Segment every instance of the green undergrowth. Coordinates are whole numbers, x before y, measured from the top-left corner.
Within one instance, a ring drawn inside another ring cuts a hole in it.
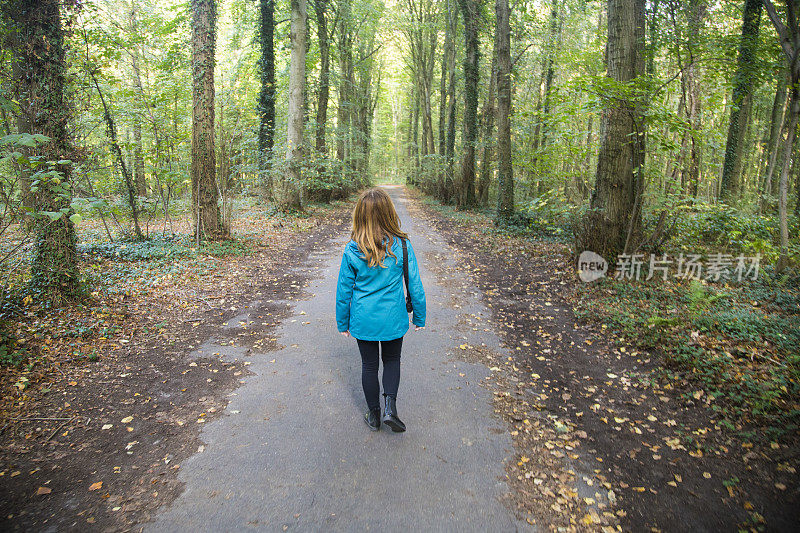
[[[766,426],[770,435],[797,431],[800,420],[800,277],[778,276],[767,266],[757,280],[736,285],[705,283],[693,280],[646,282],[606,279],[579,287],[575,313],[580,318],[601,322],[611,334],[623,341],[632,341],[640,348],[662,354],[664,358],[664,372],[671,378],[679,377],[698,382],[707,393],[709,408],[718,412],[730,427],[752,424]]]
[[[741,431],[748,427],[764,428],[763,437],[772,438],[797,432],[800,425],[800,274],[791,268],[784,274],[776,274],[771,263],[777,255],[772,244],[775,227],[768,217],[740,214],[724,207],[712,207],[684,216],[668,243],[668,252],[761,254],[762,262],[758,278],[737,283],[719,283],[671,278],[646,281],[604,279],[577,287],[574,309],[578,318],[600,323],[615,341],[662,355],[663,363],[654,376],[694,384],[686,390],[703,389],[702,401],[718,415],[723,426]],[[547,230],[555,224],[568,223],[576,214],[562,210],[550,219],[530,221],[529,208],[506,226],[481,225],[480,231],[499,236],[511,235],[538,241],[565,240],[564,233]],[[423,195],[423,203],[459,225],[472,226],[483,215],[491,217],[491,211],[460,211]],[[691,242],[703,244],[696,252],[690,246]]]

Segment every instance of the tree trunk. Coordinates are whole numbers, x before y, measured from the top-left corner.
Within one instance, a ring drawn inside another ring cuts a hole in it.
[[[495,36],[495,45],[493,48],[492,69],[490,77],[490,81],[485,104],[483,108],[482,117],[484,131],[483,146],[481,160],[481,171],[477,189],[477,200],[480,206],[486,206],[488,203],[488,194],[491,182],[492,166],[495,151],[494,134],[495,119],[498,111],[495,105],[495,89],[497,77],[497,36]]]
[[[544,81],[542,114],[539,120],[541,127],[541,138],[537,140],[539,156],[536,160],[537,164],[534,170],[537,182],[537,195],[541,196],[544,192],[544,176],[551,172],[543,172],[542,165],[549,140],[551,118],[550,113],[552,102],[552,89],[555,72],[555,62],[561,42],[562,17],[559,8],[559,0],[552,0],[551,9],[551,22],[549,38],[550,43],[543,65],[542,77]]]
[[[133,119],[134,141],[134,179],[136,186],[137,195],[142,196],[147,196],[147,185],[145,173],[141,128],[141,117],[136,114]],[[139,49],[138,45],[134,45],[130,51],[134,85],[138,94],[143,94],[141,78],[138,61],[139,57]],[[138,35],[138,24],[136,6],[135,2],[131,4],[130,17],[131,30],[134,35]],[[148,105],[145,101],[143,105]]]
[[[591,250],[611,259],[624,252],[632,240],[641,237],[639,201],[642,191],[642,169],[644,162],[644,138],[641,94],[632,98],[609,99],[603,112],[600,133],[600,145],[595,185],[591,200],[592,211],[588,214],[582,234],[578,236],[576,251]],[[608,0],[608,18],[607,75],[617,82],[629,84],[644,73],[644,31],[645,27],[644,0]]]
[[[18,124],[20,133],[43,134],[51,139],[36,149],[45,161],[73,160],[75,152],[68,130],[70,115],[66,97],[66,71],[65,46],[60,14],[60,2],[56,0],[8,0],[0,4],[3,17],[14,30],[0,37],[4,48],[11,51],[14,71],[23,74],[15,77],[13,91],[20,110]],[[57,304],[68,298],[76,296],[79,286],[79,276],[74,225],[70,217],[72,170],[71,164],[56,164],[52,168],[60,173],[59,178],[42,176],[34,204],[37,214],[33,224],[37,235],[31,271],[31,283],[44,300]]]
[[[772,107],[767,148],[767,155],[768,159],[763,186],[759,210],[763,212],[768,208],[766,196],[773,195],[777,192],[773,178],[775,169],[779,166],[778,157],[780,152],[782,137],[781,132],[783,127],[784,117],[787,100],[787,81],[785,73],[783,71],[779,72],[775,96]]]
[[[458,0],[464,20],[466,53],[464,61],[465,96],[464,122],[465,128],[464,144],[461,168],[461,178],[459,200],[459,207],[470,207],[475,205],[475,144],[477,137],[477,114],[479,71],[479,40],[478,33],[479,13],[477,0]]]
[[[497,221],[508,220],[514,212],[514,191],[511,144],[511,74],[509,5],[508,0],[496,0],[496,35],[497,57],[497,101],[498,147],[497,151],[498,161],[498,190]]]
[[[261,83],[258,108],[259,118],[258,148],[259,166],[259,172],[262,177],[263,185],[268,197],[272,195],[273,184],[272,173],[270,166],[274,144],[275,126],[275,76],[274,53],[274,0],[260,0],[260,21],[259,25],[261,53],[260,62],[260,71]]]
[[[800,90],[798,90],[798,82],[800,82],[800,76],[795,75],[793,80],[788,113],[788,121],[787,137],[784,149],[783,164],[778,191],[778,203],[780,234],[780,257],[776,266],[776,271],[780,272],[788,266],[788,245],[789,241],[788,232],[788,182],[792,158],[792,154],[800,110]]]
[[[445,28],[444,45],[441,64],[440,89],[438,128],[439,154],[444,155],[446,151],[446,144],[447,130],[446,132],[448,98],[447,83],[451,67],[450,61],[451,53],[450,51],[454,44],[454,33],[452,25],[453,15],[452,11],[451,0],[446,0],[445,17]]]
[[[291,0],[291,19],[290,34],[291,48],[289,78],[289,100],[287,116],[287,139],[286,170],[280,182],[277,197],[281,210],[301,209],[301,167],[303,152],[303,89],[305,85],[306,30],[306,0]]]
[[[343,0],[339,3],[337,16],[339,27],[337,49],[339,64],[337,116],[337,159],[341,162],[345,173],[351,171],[349,141],[351,135],[352,111],[352,97],[354,93],[353,68],[353,32],[350,26],[351,14],[350,0]]]
[[[731,104],[731,111],[722,173],[720,193],[720,200],[729,203],[734,203],[738,200],[741,193],[740,186],[740,177],[744,144],[744,138],[749,120],[753,86],[756,67],[756,52],[758,45],[758,37],[762,6],[762,0],[745,0],[741,38]]]
[[[796,0],[786,0],[786,16],[788,24],[784,25],[770,0],[763,0],[768,14],[777,32],[780,46],[786,57],[789,67],[790,85],[791,89],[787,113],[786,128],[786,142],[784,148],[783,168],[781,174],[778,195],[779,227],[780,231],[780,256],[776,266],[776,272],[781,273],[788,265],[789,260],[788,249],[789,242],[788,231],[788,182],[792,161],[792,156],[800,112],[800,27],[798,27],[798,5]]]
[[[90,75],[100,98],[104,113],[104,119],[111,144],[111,150],[115,157],[120,168],[128,197],[128,202],[131,209],[132,217],[134,225],[134,232],[137,239],[143,239],[143,235],[141,231],[138,217],[139,213],[136,192],[136,185],[130,174],[130,168],[126,163],[125,158],[118,142],[116,127],[105,98],[101,90],[97,79],[94,73],[90,71]]]
[[[454,157],[456,130],[455,124],[456,120],[456,111],[455,88],[456,79],[455,64],[456,55],[455,44],[455,38],[451,43],[449,63],[447,127],[447,135],[445,151],[446,165],[445,186],[445,202],[451,203],[457,195],[454,184]],[[458,11],[454,9],[451,12],[452,35],[455,35],[458,25]]]
[[[215,127],[215,103],[214,74],[216,31],[216,0],[192,0],[192,35],[193,101],[191,177],[192,181],[192,204],[195,226],[195,239],[217,240],[225,237],[225,232],[221,221],[216,180]]]
[[[688,27],[689,60],[685,70],[686,96],[686,111],[690,132],[690,144],[689,163],[684,172],[684,180],[687,185],[687,192],[690,197],[696,198],[700,179],[701,149],[700,131],[701,125],[701,98],[700,85],[697,75],[696,55],[698,43],[700,43],[702,29],[707,10],[706,0],[690,0]]]
[[[316,129],[315,148],[319,156],[324,156],[326,153],[326,138],[327,112],[329,96],[330,74],[329,41],[326,16],[327,6],[327,0],[316,0],[314,5],[315,9],[318,28],[318,34],[320,53],[320,68],[319,85],[317,99]]]

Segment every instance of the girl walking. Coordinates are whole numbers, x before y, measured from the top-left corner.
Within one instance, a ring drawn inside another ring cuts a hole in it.
[[[382,188],[371,188],[361,194],[353,211],[351,239],[345,247],[339,273],[336,300],[336,314],[338,331],[343,335],[355,337],[362,359],[362,384],[368,409],[364,418],[371,430],[378,430],[382,422],[396,432],[405,431],[405,426],[397,415],[396,402],[400,376],[400,359],[403,337],[409,328],[407,300],[404,296],[404,258],[407,262],[407,286],[415,331],[424,328],[426,316],[426,299],[413,249],[406,233],[400,230],[400,221],[392,200]],[[378,379],[379,347],[383,365],[384,414],[381,418],[380,391]]]

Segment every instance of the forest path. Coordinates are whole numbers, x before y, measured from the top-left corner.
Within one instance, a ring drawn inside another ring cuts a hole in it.
[[[509,488],[504,479],[504,461],[513,451],[504,423],[493,412],[490,391],[477,384],[491,373],[484,365],[458,361],[451,356],[463,343],[486,344],[489,349],[502,351],[495,333],[463,327],[463,315],[490,316],[476,294],[440,285],[425,260],[435,254],[450,257],[441,235],[426,222],[412,218],[406,207],[408,199],[402,186],[386,186],[413,241],[427,298],[427,328],[420,332],[409,331],[404,342],[398,411],[408,428],[406,433],[370,432],[361,417],[366,409],[360,382],[360,360],[355,341],[338,334],[335,321],[335,291],[342,250],[349,237],[345,232],[320,245],[303,266],[319,270],[307,290],[308,299],[291,302],[291,313],[276,331],[282,350],[247,355],[253,374],[232,394],[225,415],[203,427],[204,450],[182,463],[178,480],[185,482],[185,492],[146,527],[148,531],[315,530],[519,531],[533,528],[515,518],[501,500]],[[243,353],[207,345],[228,359],[242,358]],[[455,306],[453,290],[461,291]]]

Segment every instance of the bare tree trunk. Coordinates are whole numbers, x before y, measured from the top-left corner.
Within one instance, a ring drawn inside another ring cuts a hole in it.
[[[547,147],[549,142],[550,126],[551,119],[550,114],[552,99],[553,80],[555,73],[555,62],[561,42],[562,15],[559,9],[559,0],[552,0],[551,11],[550,42],[544,64],[542,74],[544,82],[542,115],[539,122],[542,126],[538,149],[541,155],[546,154]],[[544,180],[543,175],[548,173],[542,171],[542,162],[544,158],[539,156],[535,170],[537,181],[537,194],[541,196],[544,192]]]
[[[455,65],[456,56],[455,43],[455,38],[451,41],[450,54],[448,61],[449,69],[448,90],[447,135],[445,151],[446,164],[445,177],[445,202],[451,203],[457,195],[455,188],[454,167],[454,158],[456,129],[455,125],[456,119],[456,110],[455,87],[456,80]],[[458,12],[454,7],[450,12],[451,16],[452,34],[455,35],[458,27]]]
[[[740,179],[743,152],[745,147],[744,138],[749,120],[756,65],[756,51],[762,7],[762,0],[745,0],[742,30],[738,59],[731,105],[731,110],[724,163],[722,173],[720,193],[720,200],[730,203],[736,202],[741,194]]]
[[[687,184],[688,195],[693,198],[697,196],[700,177],[701,155],[701,141],[699,137],[701,125],[701,103],[700,84],[697,77],[696,50],[701,37],[701,33],[707,11],[707,0],[691,0],[689,7],[688,35],[689,51],[689,59],[686,69],[685,78],[687,95],[686,99],[687,103],[686,107],[687,117],[690,129],[690,142],[689,165],[685,172],[684,180]]]
[[[328,33],[326,16],[327,6],[327,0],[316,0],[314,5],[315,9],[318,28],[318,34],[320,53],[320,69],[319,86],[317,100],[316,132],[315,149],[320,156],[326,155],[326,134],[328,102],[329,98],[330,74],[329,41],[330,37]]]
[[[763,212],[767,209],[767,195],[773,195],[777,192],[777,188],[773,179],[775,169],[778,165],[778,157],[781,150],[782,133],[786,105],[787,101],[787,80],[784,72],[782,70],[778,76],[777,86],[771,114],[769,136],[767,146],[768,159],[766,173],[763,184],[762,197],[759,206],[759,210]]]
[[[134,136],[134,180],[136,184],[136,191],[139,196],[147,196],[147,185],[144,164],[142,139],[141,128],[141,118],[138,116],[134,116],[133,124]],[[141,76],[138,62],[139,56],[139,49],[138,45],[134,45],[130,51],[134,85],[139,95],[143,93],[142,87]],[[135,36],[138,32],[138,23],[136,7],[136,2],[131,3],[130,19],[131,31]]]
[[[217,240],[225,237],[226,233],[221,222],[216,181],[215,128],[215,104],[214,73],[217,11],[215,0],[192,0],[192,32],[193,102],[191,175],[192,179],[192,203],[195,225],[195,237],[198,241],[202,239]]]
[[[464,19],[466,55],[464,62],[465,96],[464,121],[465,128],[464,145],[461,168],[461,178],[459,200],[459,207],[470,207],[475,205],[475,144],[477,137],[477,113],[480,51],[479,50],[478,24],[480,16],[476,0],[458,0]]]
[[[497,86],[498,100],[497,111],[498,133],[498,192],[497,221],[507,220],[514,213],[514,190],[511,145],[511,74],[509,5],[508,0],[496,0],[496,35],[497,59]]]
[[[273,193],[273,182],[271,164],[275,131],[275,95],[274,20],[275,0],[260,0],[259,7],[260,12],[259,29],[259,38],[261,49],[261,56],[259,62],[261,82],[258,108],[259,116],[258,150],[259,164],[259,171],[267,197],[271,197]]]
[[[488,194],[491,182],[492,166],[495,151],[494,130],[496,114],[500,111],[495,107],[498,60],[498,41],[500,29],[498,20],[495,34],[491,67],[490,81],[486,101],[481,114],[484,130],[483,146],[481,160],[481,171],[477,189],[477,200],[480,206],[488,205]]]
[[[631,241],[641,236],[639,206],[642,190],[642,169],[644,162],[644,137],[641,96],[626,98],[608,102],[602,117],[596,181],[591,200],[591,211],[587,217],[582,235],[578,235],[577,251],[590,249],[606,257],[613,257],[624,252]],[[644,73],[645,64],[643,50],[645,22],[644,9],[644,0],[608,0],[608,22],[607,75],[616,82],[629,83]]]
[[[791,167],[792,155],[800,111],[800,28],[798,24],[798,6],[796,0],[785,0],[787,24],[783,24],[770,0],[763,0],[764,5],[779,37],[779,42],[788,62],[791,88],[786,120],[787,136],[784,151],[783,167],[780,178],[778,203],[780,234],[780,256],[776,266],[776,271],[780,273],[788,266],[788,181]]]
[[[122,174],[128,196],[128,202],[131,209],[132,217],[134,224],[134,232],[138,240],[142,239],[143,235],[140,228],[138,204],[136,196],[136,190],[134,181],[131,176],[129,167],[126,164],[125,158],[118,142],[116,127],[105,99],[94,72],[90,71],[90,75],[97,91],[103,108],[107,131],[111,145],[111,150],[117,160],[120,170]]]
[[[289,79],[289,102],[287,116],[287,140],[286,171],[278,186],[277,197],[279,206],[284,210],[301,209],[301,161],[303,154],[303,89],[305,85],[306,29],[306,0],[291,0],[291,24],[290,31],[291,49]]]

